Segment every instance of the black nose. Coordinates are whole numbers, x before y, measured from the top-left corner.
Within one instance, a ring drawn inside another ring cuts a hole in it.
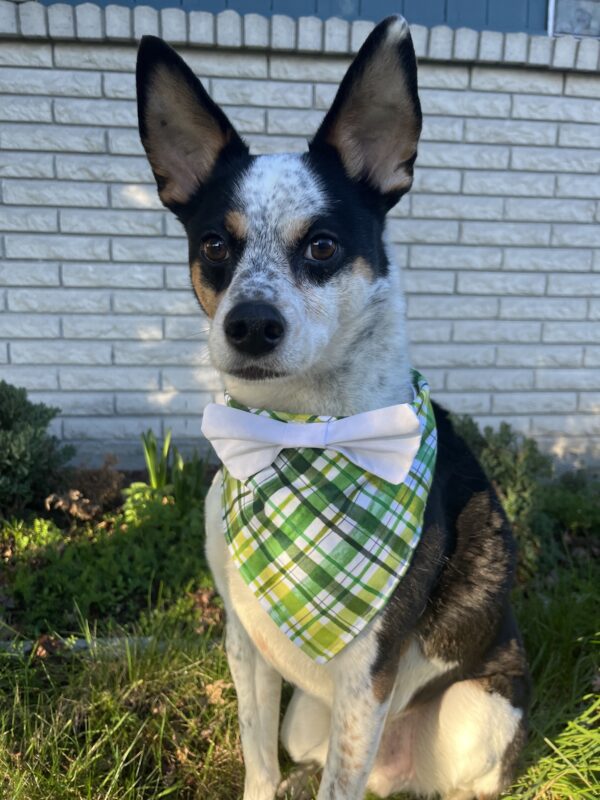
[[[274,350],[284,336],[285,330],[285,320],[275,307],[266,303],[242,302],[232,308],[225,317],[224,328],[228,341],[240,352],[255,356],[263,356]]]

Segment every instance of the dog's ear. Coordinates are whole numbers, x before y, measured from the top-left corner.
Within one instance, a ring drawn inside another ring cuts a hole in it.
[[[383,20],[372,32],[365,42],[345,75],[332,105],[310,146],[311,152],[324,147],[333,147],[338,153],[349,177],[364,180],[388,198],[390,205],[411,188],[413,169],[422,122],[422,117],[417,88],[417,70],[415,54],[407,22],[399,15]]]
[[[209,177],[220,155],[226,152],[230,155],[247,154],[248,150],[221,109],[214,103],[192,71],[173,49],[158,37],[144,35],[139,46],[136,74],[139,132],[158,186],[159,195],[164,205],[174,210],[188,202]]]

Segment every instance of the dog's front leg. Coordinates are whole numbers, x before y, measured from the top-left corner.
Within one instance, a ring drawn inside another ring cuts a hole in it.
[[[281,676],[266,663],[248,636],[234,612],[229,611],[227,616],[226,639],[226,651],[237,694],[240,731],[245,767],[245,783],[243,800],[274,800],[280,777],[277,748],[281,686]]]
[[[391,697],[389,693],[384,697],[379,697],[371,676],[371,659],[365,659],[363,663],[346,664],[344,669],[336,670],[329,747],[317,800],[363,800],[367,784],[378,749]]]

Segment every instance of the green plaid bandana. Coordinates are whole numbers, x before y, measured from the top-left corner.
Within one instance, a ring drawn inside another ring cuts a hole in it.
[[[420,446],[405,481],[396,485],[367,472],[333,450],[302,447],[282,450],[271,465],[245,481],[237,480],[223,467],[223,511],[226,539],[234,561],[242,577],[279,629],[317,663],[324,663],[341,651],[385,605],[408,567],[421,534],[424,511],[433,476],[436,456],[436,426],[427,383],[419,373],[413,372],[416,399],[410,404],[418,417],[422,432]],[[246,408],[227,397],[228,405],[285,422],[325,422],[338,418],[293,414]]]

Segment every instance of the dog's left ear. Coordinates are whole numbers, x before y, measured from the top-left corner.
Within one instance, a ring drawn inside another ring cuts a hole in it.
[[[417,89],[417,64],[408,24],[401,16],[393,16],[384,20],[372,31],[345,75],[332,105],[310,146],[311,152],[330,145],[338,152],[347,173],[352,179],[363,179],[385,196],[390,206],[411,188],[413,177],[413,170],[422,123],[422,115]]]

